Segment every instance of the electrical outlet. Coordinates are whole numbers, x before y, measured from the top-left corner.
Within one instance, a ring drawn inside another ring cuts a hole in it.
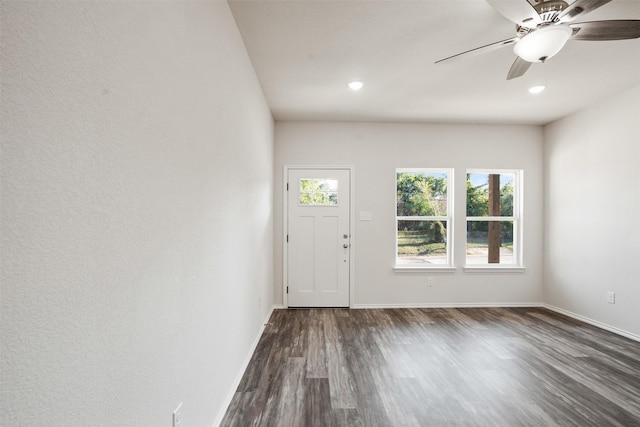
[[[173,424],[173,427],[185,427],[183,423],[183,412],[182,403],[180,403],[172,415]]]
[[[434,278],[432,276],[428,276],[427,279],[427,286],[431,287],[434,286]]]
[[[615,293],[613,292],[607,292],[607,303],[611,304],[615,304]]]

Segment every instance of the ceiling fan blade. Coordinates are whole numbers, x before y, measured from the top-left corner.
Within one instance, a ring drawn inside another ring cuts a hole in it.
[[[577,0],[571,4],[564,10],[559,14],[558,19],[562,22],[569,22],[573,20],[580,15],[584,15],[598,8],[611,1],[612,0]]]
[[[484,53],[491,51],[496,50],[505,46],[513,44],[520,39],[517,37],[512,37],[514,38],[504,40],[486,45],[445,58],[437,61],[434,63],[441,63],[443,62],[457,59],[461,57],[469,57]]]
[[[517,24],[529,28],[535,28],[537,24],[541,22],[540,16],[534,7],[526,0],[485,0],[500,13],[508,19]]]
[[[606,20],[604,21],[597,21],[576,23],[568,25],[574,30],[574,34],[571,39],[576,40],[602,41],[611,40],[620,40],[640,38],[640,20]]]
[[[507,81],[521,76],[525,74],[525,73],[533,63],[526,61],[519,57],[517,57],[510,69],[507,76]]]

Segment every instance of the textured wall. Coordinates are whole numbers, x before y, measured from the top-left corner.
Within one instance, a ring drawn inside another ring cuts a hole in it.
[[[226,2],[45,2],[6,2],[2,4],[2,168],[1,419],[1,425],[56,426],[96,425],[123,426],[169,426],[174,408],[183,401],[186,426],[212,425],[272,304],[272,218],[273,122]]]
[[[542,159],[543,153],[542,128],[538,126],[517,126],[433,124],[349,123],[310,123],[276,122],[275,277],[276,301],[280,302],[282,293],[282,186],[283,165],[354,165],[355,186],[353,198],[355,213],[354,245],[355,293],[354,305],[521,304],[542,302]],[[455,225],[454,250],[456,266],[463,267],[465,255],[465,174],[467,168],[524,169],[524,273],[467,273],[460,268],[454,273],[399,273],[392,270],[395,259],[395,169],[414,167],[432,167],[455,168]],[[372,212],[373,221],[358,221],[360,211]],[[427,287],[427,275],[434,276],[435,286]]]
[[[545,132],[545,301],[554,306],[640,337],[640,280],[638,276],[638,260],[640,256],[640,229],[638,219],[640,208],[640,86],[546,126]],[[610,290],[616,294],[616,304],[607,304],[606,295]]]

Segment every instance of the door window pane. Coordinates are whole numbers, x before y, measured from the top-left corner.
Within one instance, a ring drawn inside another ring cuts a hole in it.
[[[332,179],[318,179],[304,178],[299,180],[299,205],[316,206],[323,205],[330,206],[334,206],[338,205],[338,180]]]

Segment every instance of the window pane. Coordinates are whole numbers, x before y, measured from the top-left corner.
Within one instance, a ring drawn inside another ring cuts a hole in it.
[[[513,248],[513,221],[467,221],[467,235],[466,264],[515,264]]]
[[[302,205],[316,206],[321,205],[338,205],[338,181],[331,179],[300,179],[299,186],[299,203]]]
[[[468,173],[466,185],[467,191],[467,216],[513,216],[514,174]],[[496,198],[494,204],[490,203],[495,200],[490,195],[494,189]]]
[[[446,242],[447,234],[447,221],[424,221],[398,220],[398,226],[397,231],[398,235],[397,260],[398,264],[414,264],[418,263],[439,264],[448,264]]]
[[[338,187],[338,180],[327,179],[323,181],[323,188],[322,186],[323,191],[333,191],[333,192],[337,191]]]
[[[398,172],[396,181],[397,185],[397,216],[447,216],[447,173],[423,172]]]
[[[300,190],[303,191],[308,191],[312,190],[313,180],[309,179],[301,179],[300,182]]]

